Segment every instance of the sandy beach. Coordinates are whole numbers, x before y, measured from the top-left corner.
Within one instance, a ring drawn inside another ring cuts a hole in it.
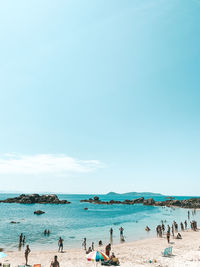
[[[119,259],[122,267],[135,266],[159,266],[166,267],[168,266],[173,267],[196,266],[200,266],[200,231],[196,232],[190,231],[182,232],[183,239],[179,240],[171,238],[171,246],[173,246],[173,257],[163,257],[160,253],[168,246],[166,238],[156,238],[141,240],[130,243],[126,243],[112,246],[112,250]],[[61,267],[69,267],[73,266],[75,267],[94,266],[94,264],[90,262],[87,262],[86,257],[85,251],[82,249],[74,249],[70,250],[67,250],[63,253],[57,253],[57,251],[31,251],[29,258],[29,264],[32,265],[39,263],[46,267],[50,266],[50,263],[54,256],[54,255],[58,255],[58,259]],[[20,264],[24,264],[24,251],[18,252],[5,251],[8,256],[4,261],[5,263],[9,263],[14,267],[18,266]],[[100,249],[104,251],[104,246]],[[148,261],[152,261],[151,263]]]

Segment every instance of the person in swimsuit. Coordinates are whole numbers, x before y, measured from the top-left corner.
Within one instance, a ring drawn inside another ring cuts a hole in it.
[[[29,245],[26,246],[25,254],[25,258],[26,262],[25,264],[27,267],[28,261],[28,256],[31,251],[29,247]]]
[[[57,256],[55,256],[54,259],[54,261],[52,261],[50,267],[60,267],[59,263],[57,259]]]
[[[58,251],[59,252],[63,252],[63,241],[64,241],[60,236],[58,243],[58,248],[59,246]]]

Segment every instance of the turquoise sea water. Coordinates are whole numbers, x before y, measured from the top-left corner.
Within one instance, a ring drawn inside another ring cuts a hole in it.
[[[57,249],[57,241],[60,236],[64,239],[64,249],[68,248],[81,247],[83,238],[86,237],[88,246],[93,240],[96,246],[99,240],[103,240],[103,244],[109,242],[109,229],[113,227],[113,243],[119,243],[119,229],[122,225],[124,229],[124,235],[127,242],[150,237],[155,236],[155,227],[162,220],[166,220],[166,224],[171,224],[175,219],[178,223],[187,219],[187,209],[175,209],[158,207],[144,206],[140,204],[134,205],[99,205],[87,203],[80,203],[80,199],[87,199],[95,195],[58,195],[60,199],[67,199],[73,203],[68,205],[40,204],[28,204],[30,205],[0,203],[0,247],[4,248],[6,247],[11,250],[18,250],[19,233],[23,232],[27,238],[27,243],[29,243],[32,249]],[[138,197],[130,196],[122,196],[98,195],[101,200],[109,200],[113,199],[118,200],[133,199]],[[34,215],[33,212],[39,209],[47,212],[40,216]],[[13,194],[0,194],[0,199],[17,196]],[[43,235],[44,229],[50,229],[51,235],[47,237]],[[147,224],[153,230],[147,233],[144,229]],[[195,219],[200,222],[200,212],[197,211]],[[166,197],[154,197],[155,200],[164,200]],[[11,224],[10,221],[16,221],[20,224]],[[190,198],[188,197],[175,197],[179,199]],[[89,210],[83,210],[86,206]]]

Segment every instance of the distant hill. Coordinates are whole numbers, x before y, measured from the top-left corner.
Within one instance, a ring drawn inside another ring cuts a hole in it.
[[[136,196],[142,197],[143,196],[163,196],[163,195],[159,193],[145,192],[134,192],[122,193],[110,192],[105,195],[115,195],[113,196],[117,195],[115,196],[119,195]]]

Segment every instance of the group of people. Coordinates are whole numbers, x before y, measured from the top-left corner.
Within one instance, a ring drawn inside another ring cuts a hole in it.
[[[168,243],[170,243],[170,237],[171,235],[176,238],[177,239],[182,239],[182,237],[180,233],[178,231],[179,227],[177,222],[175,221],[173,221],[173,223],[171,227],[169,226],[171,225],[167,225],[166,235]],[[162,238],[165,232],[165,228],[164,221],[161,221],[161,224],[156,227],[157,236]],[[180,223],[180,227],[181,231],[187,230],[188,224],[186,219],[183,224],[183,222]],[[191,229],[195,231],[197,230],[197,222],[194,220],[190,222],[191,226]],[[193,210],[192,213],[192,215],[194,215],[196,214],[196,210]],[[190,211],[188,211],[188,221],[190,218]],[[147,225],[145,229],[146,231],[150,230],[150,229]],[[175,237],[175,233],[177,233],[176,237]]]
[[[94,251],[94,243],[93,241],[91,245],[88,249],[87,251],[87,249],[86,238],[84,238],[82,245],[83,246],[85,251],[86,251],[86,254],[88,254],[93,251]]]
[[[22,232],[19,237],[19,247],[20,249],[23,244],[23,247],[26,241],[26,237]]]
[[[50,234],[50,230],[45,229],[44,232],[45,237],[46,235],[49,236]]]
[[[197,221],[194,220],[190,222],[191,224],[191,228],[193,231],[197,231]]]

